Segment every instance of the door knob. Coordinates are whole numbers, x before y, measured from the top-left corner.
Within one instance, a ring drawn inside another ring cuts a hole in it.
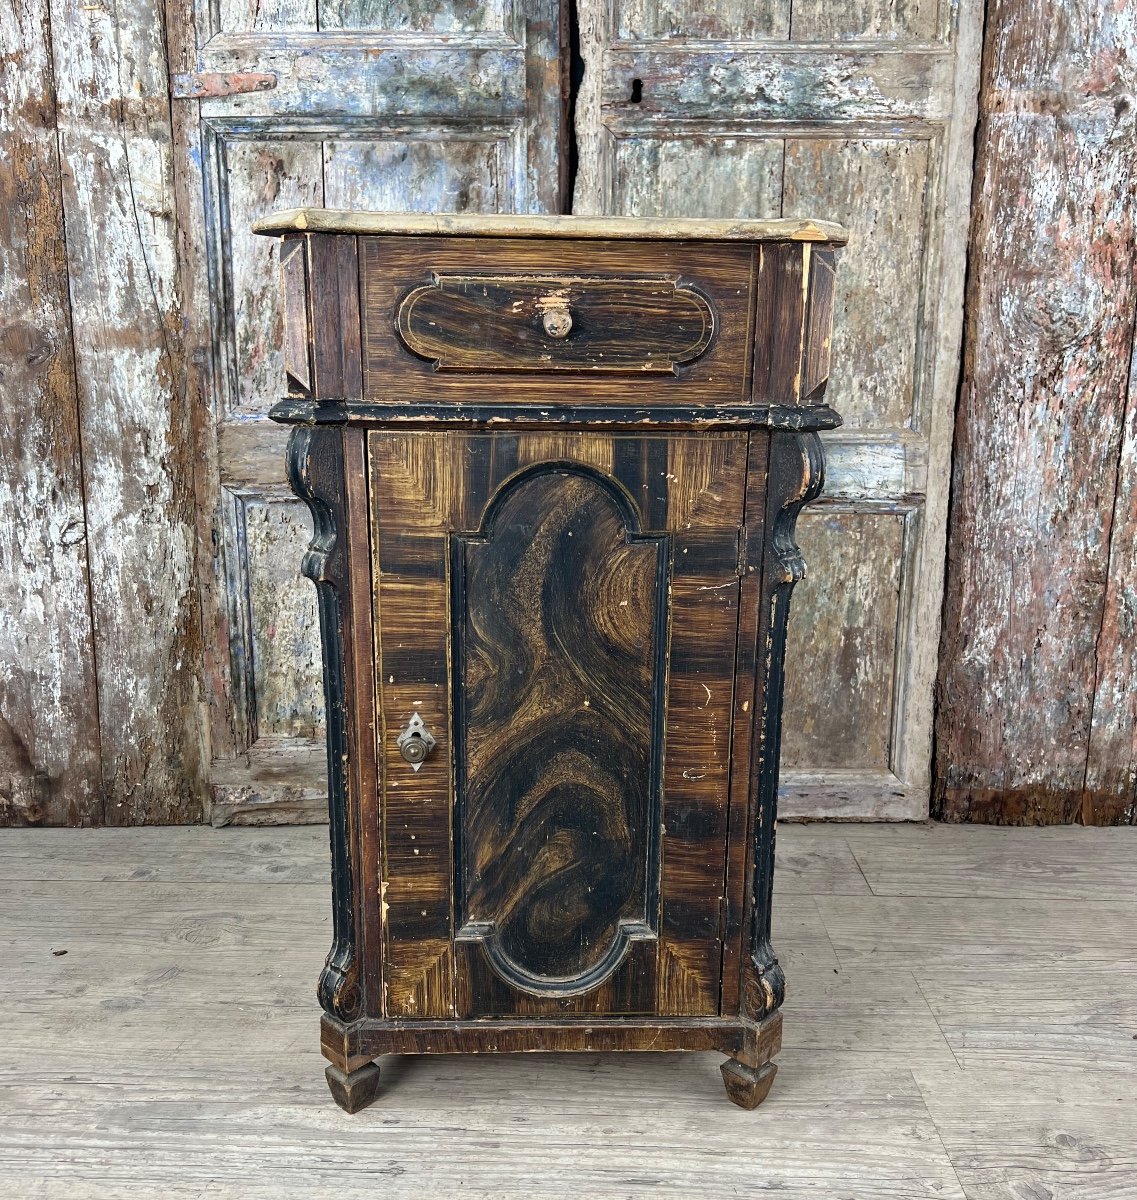
[[[397,745],[404,760],[408,762],[416,773],[421,767],[423,762],[437,743],[423,721],[417,710],[407,722],[397,739]]]

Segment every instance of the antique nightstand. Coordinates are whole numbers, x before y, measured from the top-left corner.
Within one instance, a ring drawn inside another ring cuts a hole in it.
[[[547,1050],[719,1050],[729,1098],[747,1108],[765,1098],[776,1070],[784,980],[769,940],[784,647],[790,591],[804,568],[793,537],[796,515],[822,488],[820,431],[840,424],[825,403],[839,226],[809,221],[721,221],[395,215],[301,210],[260,221],[257,232],[281,235],[288,393],[271,415],[294,426],[288,449],[291,485],[310,507],[316,530],[302,570],[318,585],[327,707],[334,939],[319,985],[327,1075],[335,1100],[353,1112],[375,1097],[379,1055]]]

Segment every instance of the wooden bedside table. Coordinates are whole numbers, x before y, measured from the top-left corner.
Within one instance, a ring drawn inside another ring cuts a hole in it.
[[[353,1112],[375,1097],[379,1055],[547,1050],[720,1050],[729,1098],[748,1109],[765,1098],[776,1070],[784,980],[769,939],[784,647],[790,589],[805,570],[793,537],[796,515],[822,488],[820,431],[840,424],[824,401],[840,226],[804,221],[721,221],[395,215],[299,210],[260,221],[257,232],[281,235],[288,394],[271,416],[295,426],[288,446],[291,486],[310,506],[316,531],[302,569],[318,584],[327,707],[334,939],[319,985],[326,1073],[335,1100]]]

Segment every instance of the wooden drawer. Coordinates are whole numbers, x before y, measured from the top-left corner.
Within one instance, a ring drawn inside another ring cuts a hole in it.
[[[364,399],[378,403],[451,400],[468,403],[740,403],[749,396],[755,249],[749,245],[506,239],[495,241],[491,259],[484,246],[462,238],[372,238],[360,238],[364,377]]]

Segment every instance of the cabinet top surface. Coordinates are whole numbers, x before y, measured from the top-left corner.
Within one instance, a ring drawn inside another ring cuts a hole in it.
[[[310,208],[281,211],[261,218],[253,224],[254,232],[267,235],[306,232],[406,236],[462,236],[475,237],[676,240],[689,241],[788,241],[844,244],[849,236],[843,226],[830,221],[786,219],[758,220],[549,216],[535,215],[392,213]]]

